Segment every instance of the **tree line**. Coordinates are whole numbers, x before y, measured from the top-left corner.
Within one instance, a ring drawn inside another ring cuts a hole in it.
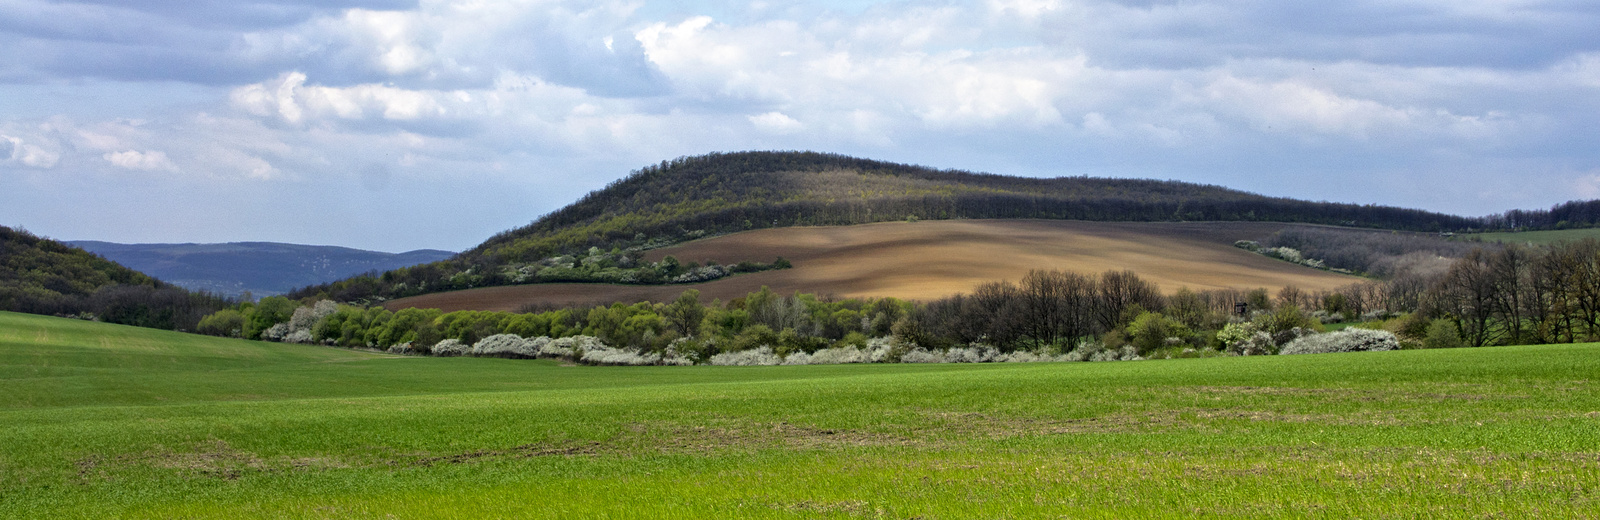
[[[1493,230],[1539,230],[1581,228],[1590,228],[1600,224],[1600,200],[1571,201],[1555,205],[1548,210],[1511,210],[1499,215],[1493,215],[1482,218],[1482,228]]]
[[[593,359],[629,359],[644,363],[678,364],[703,362],[767,364],[829,359],[883,360],[951,359],[1098,360],[1528,344],[1600,340],[1600,241],[1590,240],[1538,247],[1512,246],[1472,249],[1440,270],[1411,270],[1380,281],[1364,281],[1331,290],[1180,290],[1167,295],[1132,271],[1111,271],[1094,275],[1055,270],[1034,270],[1018,280],[984,283],[970,292],[924,302],[887,298],[841,299],[809,294],[780,295],[766,289],[729,301],[703,302],[693,289],[671,302],[640,302],[517,313],[407,309],[392,312],[378,307],[271,298],[213,314],[200,325],[206,333],[427,354],[438,344],[443,352],[505,352],[491,348],[471,350],[491,338],[587,338],[610,354]]]
[[[1512,244],[1500,248],[1474,250],[1456,262],[1440,277],[1422,302],[1418,314],[1446,320],[1468,346],[1485,345],[1592,341],[1600,337],[1600,244],[1594,238],[1549,246],[1529,247]]]

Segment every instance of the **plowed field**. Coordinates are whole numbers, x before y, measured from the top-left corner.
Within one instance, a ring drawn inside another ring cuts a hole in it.
[[[1289,284],[1308,290],[1329,289],[1360,280],[1353,277],[1308,268],[1256,255],[1231,246],[1235,240],[1260,238],[1288,225],[1271,223],[1122,223],[1032,220],[955,220],[887,223],[839,227],[802,227],[759,230],[695,241],[649,252],[648,261],[672,255],[682,261],[730,263],[745,260],[769,262],[780,255],[794,262],[793,269],[739,275],[698,285],[628,286],[597,284],[543,284],[484,288],[399,299],[385,305],[392,309],[415,307],[451,310],[515,310],[527,304],[586,304],[667,300],[692,287],[701,291],[703,300],[736,298],[767,285],[779,293],[803,292],[850,297],[883,296],[927,300],[969,290],[981,283],[1000,279],[1019,280],[1029,269],[1063,269],[1088,274],[1128,268],[1170,293],[1182,286],[1197,289],[1264,287],[1274,291]]]

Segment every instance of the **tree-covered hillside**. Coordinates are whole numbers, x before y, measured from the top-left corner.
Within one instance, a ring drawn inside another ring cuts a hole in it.
[[[1262,221],[1310,223],[1420,231],[1466,230],[1484,226],[1485,220],[1395,207],[1303,201],[1265,196],[1214,186],[1172,181],[1078,177],[1039,179],[935,169],[812,152],[741,152],[688,157],[646,167],[528,225],[497,235],[455,259],[310,287],[290,294],[295,297],[326,296],[341,300],[381,299],[468,288],[518,283],[517,265],[530,265],[562,255],[583,255],[584,251],[621,251],[658,246],[698,237],[752,229],[804,225],[846,225],[895,220],[1029,218],[1104,221]]]
[[[191,330],[202,316],[225,307],[228,303],[221,298],[202,293],[192,293],[78,248],[20,230],[0,226],[0,310],[57,315],[92,315],[104,321],[157,328]]]

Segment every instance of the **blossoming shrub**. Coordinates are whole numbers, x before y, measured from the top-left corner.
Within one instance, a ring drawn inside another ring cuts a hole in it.
[[[692,269],[672,279],[672,283],[696,283],[718,279],[729,275],[729,269],[723,266],[714,264]]]
[[[945,351],[944,356],[945,362],[954,363],[981,363],[994,362],[1000,354],[998,350],[991,347],[975,347],[965,348],[951,348]]]
[[[1043,354],[1025,351],[1018,351],[1010,353],[996,356],[994,362],[1014,363],[1053,362],[1061,362],[1072,361],[1069,358],[1070,354],[1051,355],[1047,353]]]
[[[915,348],[903,354],[899,360],[903,363],[942,363],[946,362],[944,353],[936,351],[931,352],[920,348]]]
[[[1399,340],[1392,332],[1355,328],[1348,328],[1336,332],[1308,335],[1290,342],[1283,347],[1279,354],[1286,355],[1367,351],[1383,351],[1399,349]]]
[[[687,358],[670,353],[666,355],[652,352],[644,352],[629,348],[616,349],[618,348],[600,347],[602,348],[586,349],[579,360],[583,363],[595,365],[632,366],[655,365],[690,365],[694,363]]]
[[[284,341],[285,337],[291,332],[290,325],[286,322],[275,324],[263,331],[261,336],[262,340],[278,342]]]
[[[319,320],[338,311],[338,304],[330,300],[322,300],[309,307],[300,307],[295,310],[288,324],[290,331],[311,330]]]
[[[763,346],[758,348],[740,351],[720,353],[712,356],[709,361],[710,365],[727,366],[779,365],[783,363],[783,359],[777,356],[769,346]]]
[[[470,354],[474,356],[487,357],[534,358],[539,357],[539,352],[534,342],[513,334],[497,334],[485,338],[473,345]]]
[[[314,341],[310,330],[295,330],[282,337],[282,341],[286,343],[310,344]]]
[[[467,355],[471,350],[471,347],[454,338],[450,338],[439,342],[431,347],[430,351],[433,356],[448,357]]]
[[[1117,349],[1105,349],[1097,351],[1088,356],[1087,361],[1095,362],[1108,361],[1134,361],[1146,359],[1139,355],[1137,348],[1131,345],[1127,345]]]

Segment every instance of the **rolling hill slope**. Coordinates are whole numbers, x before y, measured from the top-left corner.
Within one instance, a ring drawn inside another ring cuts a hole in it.
[[[1287,226],[1273,223],[1120,223],[1036,220],[949,220],[824,227],[795,227],[752,231],[690,242],[647,252],[646,260],[657,261],[669,255],[685,262],[715,261],[722,264],[782,256],[795,262],[791,269],[739,275],[699,284],[647,285],[577,284],[539,284],[493,287],[414,296],[385,303],[392,310],[406,307],[512,311],[526,306],[671,300],[686,289],[701,290],[702,298],[728,301],[767,286],[780,293],[807,292],[848,297],[890,296],[924,301],[971,290],[980,283],[1003,279],[1018,280],[1031,269],[1048,268],[1091,274],[1129,268],[1169,292],[1184,286],[1194,289],[1280,287],[1291,285],[1308,290],[1333,289],[1362,279],[1270,259],[1231,246],[1235,240],[1267,235]]]
[[[749,230],[801,226],[835,226],[915,219],[1031,219],[1140,222],[1218,221],[1296,222],[1425,231],[1479,227],[1481,220],[1403,208],[1305,201],[1270,197],[1220,187],[1168,181],[1072,177],[1037,179],[934,169],[811,152],[744,152],[683,158],[642,169],[524,227],[502,233],[452,260],[392,271],[377,277],[359,277],[293,293],[295,297],[324,296],[346,301],[395,298],[463,289],[513,284],[517,267],[548,257],[595,247],[604,249],[652,248],[701,237]]]

